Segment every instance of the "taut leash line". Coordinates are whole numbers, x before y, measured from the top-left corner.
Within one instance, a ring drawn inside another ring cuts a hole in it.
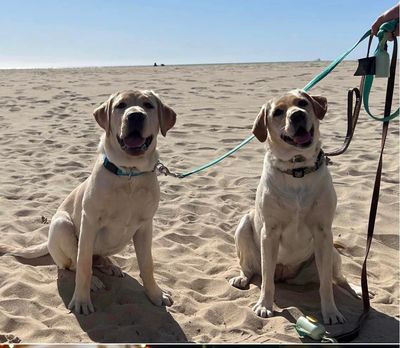
[[[159,173],[168,176],[172,176],[181,179],[185,178],[202,171],[220,162],[234,153],[253,140],[256,136],[251,135],[235,147],[223,155],[203,165],[185,173],[176,173],[169,170],[161,161],[158,167],[162,170],[158,170]],[[303,89],[306,92],[313,87],[337,67],[343,60],[346,57],[364,40],[371,35],[371,30],[368,30],[351,48],[339,56],[333,61],[320,73],[311,80]],[[345,143],[342,149],[327,153],[327,155],[334,156],[345,151],[350,143],[354,131],[355,123],[353,123],[351,131],[348,127],[348,131],[346,135]],[[361,105],[357,104],[360,103],[360,98],[356,93],[356,104],[353,115],[354,114],[355,116],[351,118],[356,121],[357,120]]]
[[[237,151],[251,141],[254,137],[254,135],[251,135],[235,147],[223,155],[212,161],[207,163],[202,166],[185,173],[182,174],[178,173],[171,172],[163,163],[159,162],[158,163],[158,168],[157,166],[158,171],[160,174],[164,174],[166,176],[170,176],[182,179],[204,170],[220,162],[224,159],[232,154]]]
[[[254,135],[250,136],[244,140],[234,148],[229,151],[225,154],[210,162],[204,165],[189,172],[180,175],[179,178],[184,178],[193,174],[197,173],[206,169],[220,162],[227,157],[234,153],[240,149],[252,140],[254,139]]]

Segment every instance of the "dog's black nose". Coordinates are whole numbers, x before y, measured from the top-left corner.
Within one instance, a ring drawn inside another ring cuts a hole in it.
[[[290,119],[294,127],[300,126],[304,126],[306,123],[306,114],[304,111],[298,110],[300,111],[295,111],[294,113],[290,115]]]
[[[144,113],[140,112],[133,112],[127,115],[129,128],[131,129],[135,129],[139,130],[143,128],[144,121],[146,116]]]

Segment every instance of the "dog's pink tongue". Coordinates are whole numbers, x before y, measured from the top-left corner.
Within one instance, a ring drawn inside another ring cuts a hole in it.
[[[139,136],[131,135],[131,136],[124,138],[124,144],[129,147],[131,148],[140,147],[145,143],[145,139]]]
[[[297,144],[304,144],[310,141],[311,141],[312,138],[310,133],[305,130],[303,130],[294,136],[293,139]]]

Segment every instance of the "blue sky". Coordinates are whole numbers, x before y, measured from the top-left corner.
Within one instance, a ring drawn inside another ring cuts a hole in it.
[[[390,0],[306,0],[300,1],[284,0],[0,0],[0,68],[27,67],[93,66],[104,65],[148,65],[153,63],[176,64],[243,62],[295,61],[320,59],[331,60],[351,46],[367,30],[378,15],[397,2]],[[365,53],[361,50],[349,57],[354,59]]]

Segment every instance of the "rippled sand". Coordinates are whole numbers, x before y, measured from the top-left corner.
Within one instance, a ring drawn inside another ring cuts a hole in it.
[[[286,342],[301,343],[292,325],[301,313],[320,318],[318,284],[301,287],[277,284],[275,297],[276,315],[269,319],[260,319],[250,310],[259,297],[260,280],[256,278],[248,290],[241,291],[230,286],[227,281],[239,271],[233,236],[237,223],[253,204],[263,161],[264,146],[254,140],[243,149],[213,168],[183,180],[160,177],[161,201],[155,220],[153,251],[156,278],[160,285],[173,294],[174,304],[171,308],[156,308],[145,296],[139,275],[133,244],[113,258],[128,275],[123,279],[99,275],[108,288],[91,296],[98,312],[87,317],[73,315],[66,308],[74,289],[74,277],[71,272],[59,272],[49,256],[29,261],[9,256],[0,256],[0,334],[13,334],[25,343],[138,342]],[[186,171],[221,155],[249,136],[254,118],[265,101],[290,89],[302,87],[326,66],[326,62],[115,68],[0,71],[0,229],[3,243],[21,246],[36,244],[45,239],[50,219],[65,196],[89,175],[101,132],[92,115],[93,108],[119,89],[154,89],[178,114],[177,125],[158,143],[162,161],[174,171]],[[387,144],[378,215],[368,266],[370,289],[376,293],[369,318],[357,342],[399,342],[399,122],[391,123]],[[333,225],[335,239],[345,246],[342,257],[344,272],[351,282],[358,284],[364,252],[370,200],[380,144],[380,124],[371,120],[362,112],[354,140],[346,154],[334,159],[331,171],[338,196],[338,206]],[[358,85],[359,79],[352,76],[356,66],[355,62],[345,62],[311,92],[327,96],[330,109],[321,125],[324,150],[334,149],[341,144],[346,127],[345,120],[347,89]],[[330,327],[335,332],[352,328],[361,309],[361,303],[334,288],[337,305],[348,320],[346,324]],[[382,109],[384,97],[384,80],[378,80],[374,86],[371,105],[375,113]]]

